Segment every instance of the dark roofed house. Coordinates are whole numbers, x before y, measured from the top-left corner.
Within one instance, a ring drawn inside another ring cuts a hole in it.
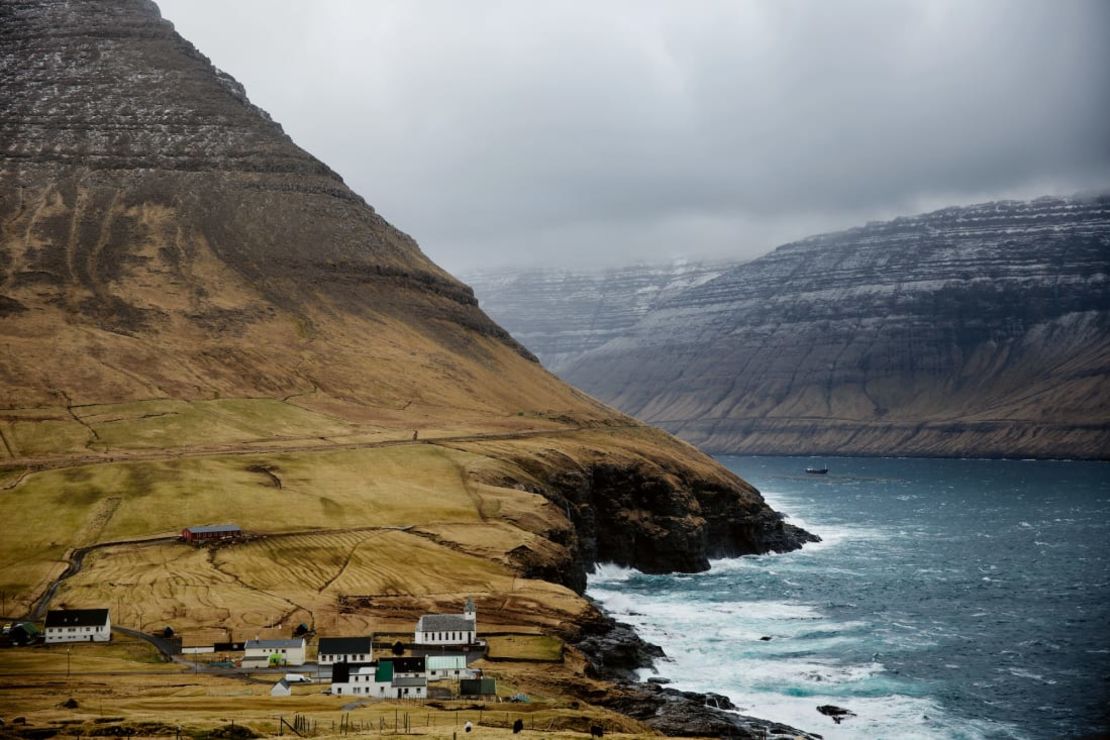
[[[465,645],[475,643],[477,634],[476,623],[476,612],[472,598],[468,598],[462,614],[430,614],[421,616],[416,627],[414,643],[424,645]]]
[[[109,609],[79,609],[49,610],[45,623],[45,643],[78,642],[102,642],[111,640],[111,627]]]
[[[242,532],[239,526],[234,524],[217,524],[215,525],[201,525],[184,528],[181,533],[181,539],[186,542],[209,541],[241,537]]]
[[[425,657],[395,657],[381,662],[390,662],[393,667],[394,674],[397,675],[415,677],[421,677],[426,675],[426,662]]]
[[[371,637],[320,637],[318,647],[318,663],[331,665],[342,662],[355,663],[366,662],[372,660],[372,642]]]

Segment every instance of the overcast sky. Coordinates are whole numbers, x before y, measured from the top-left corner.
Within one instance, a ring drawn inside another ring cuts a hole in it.
[[[518,263],[628,262],[686,256],[751,257],[793,238],[874,219],[999,197],[1021,197],[1110,188],[1110,2],[1099,0],[742,1],[554,0],[158,0],[164,15],[214,63],[243,82],[252,101],[269,112],[299,144],[331,166],[392,223],[415,237],[428,255],[450,270]]]

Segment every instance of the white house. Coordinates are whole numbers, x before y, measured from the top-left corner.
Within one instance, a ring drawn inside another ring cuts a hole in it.
[[[111,640],[111,626],[109,609],[81,609],[49,610],[45,623],[45,643],[82,642],[102,642]]]
[[[477,634],[476,623],[476,612],[472,598],[468,597],[462,615],[431,614],[421,616],[416,627],[414,640],[415,644],[430,645],[465,645],[475,643]]]
[[[367,663],[372,661],[372,637],[320,637],[318,647],[318,664],[327,665],[343,662],[352,663]]]
[[[290,683],[287,680],[283,679],[273,685],[270,694],[274,697],[284,697],[291,696],[292,692]]]
[[[468,679],[477,677],[477,672],[467,667],[467,657],[464,653],[457,655],[444,655],[426,656],[427,678],[429,682],[435,681],[457,679]]]
[[[245,654],[241,665],[248,668],[266,667],[275,662],[281,665],[296,666],[303,665],[305,661],[306,644],[304,638],[295,639],[263,640],[248,640],[245,645]]]
[[[427,679],[422,675],[414,675],[410,672],[402,673],[395,671],[395,659],[382,659],[376,663],[360,664],[336,663],[332,665],[332,677],[331,690],[333,695],[362,697],[379,699],[400,698],[423,699],[427,697]],[[404,668],[415,668],[415,664],[400,666]]]

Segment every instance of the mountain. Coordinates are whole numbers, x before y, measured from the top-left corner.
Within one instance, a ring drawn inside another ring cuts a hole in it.
[[[675,260],[668,264],[642,264],[602,270],[579,270],[544,268],[508,268],[477,270],[460,274],[461,278],[481,295],[483,309],[537,356],[548,370],[558,373],[584,353],[626,333],[652,308],[679,292],[711,280],[733,265],[728,263]]]
[[[455,609],[462,595],[473,594],[487,625],[525,626],[570,640],[601,617],[580,595],[593,562],[610,561],[654,571],[706,569],[710,556],[793,549],[810,538],[770,510],[756,490],[693,448],[588,398],[553,376],[480,309],[470,289],[440,268],[248,100],[242,87],[181,38],[148,0],[4,0],[0,5],[0,398],[0,486],[7,526],[0,550],[0,590],[11,613],[41,614],[48,605],[116,605],[115,625],[172,624],[178,631],[217,626],[243,634],[298,621],[341,634],[380,628],[411,629],[410,619],[428,609]],[[194,550],[172,539],[186,525],[233,521],[252,535],[249,541],[216,550]]]
[[[563,348],[560,375],[599,398],[713,452],[777,454],[846,454],[1104,458],[1110,448],[1110,319],[1107,280],[1110,251],[1110,197],[1042,198],[1029,202],[998,202],[943,210],[808,238],[782,247],[658,303],[634,326],[599,347]],[[516,334],[527,345],[533,327],[549,325],[556,303],[514,308]],[[494,285],[477,285],[484,306],[501,305]],[[548,285],[536,295],[559,290]]]

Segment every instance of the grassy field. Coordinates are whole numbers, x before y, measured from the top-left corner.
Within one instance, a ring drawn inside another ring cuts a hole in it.
[[[2,501],[34,501],[34,505],[6,507],[9,531],[0,554],[0,587],[24,604],[62,569],[65,550],[94,543],[177,533],[190,524],[232,521],[249,531],[280,531],[381,526],[406,526],[418,523],[481,521],[478,498],[466,487],[465,469],[473,455],[428,445],[316,451],[267,455],[197,457],[165,461],[100,464],[31,473],[2,494]]]
[[[508,636],[492,636],[487,639],[488,647],[488,655],[491,659],[502,660],[548,661],[554,662],[562,660],[563,648],[563,642],[555,637],[544,635],[512,635]]]
[[[109,604],[116,608],[115,623],[141,629],[170,625],[181,633],[203,628],[228,628],[241,637],[280,622],[289,628],[301,622],[335,633],[363,633],[380,627],[370,611],[339,612],[338,603],[341,595],[367,595],[388,614],[399,613],[402,621],[424,609],[458,610],[464,593],[490,605],[492,613],[483,615],[483,624],[508,613],[510,623],[518,623],[518,614],[533,613],[533,624],[554,624],[582,613],[586,603],[567,589],[541,581],[517,578],[505,565],[449,548],[418,534],[394,530],[270,537],[212,550],[177,543],[123,546],[90,553],[82,572],[62,583],[55,602],[71,604]]]

